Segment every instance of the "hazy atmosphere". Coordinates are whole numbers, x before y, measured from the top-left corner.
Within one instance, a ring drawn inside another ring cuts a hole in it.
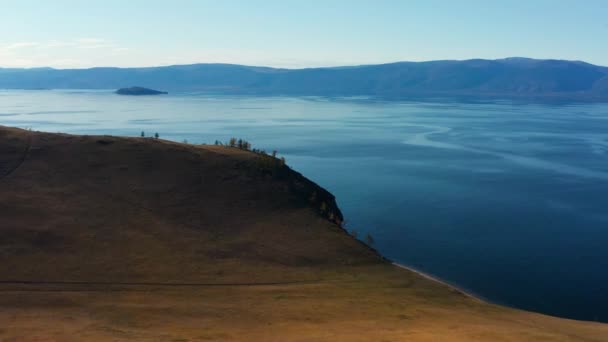
[[[388,63],[386,62],[482,58],[491,59],[515,56],[578,60],[608,66],[608,44],[602,44],[608,34],[605,0],[553,1],[548,0],[496,2],[469,0],[456,2],[440,1],[403,1],[391,0],[369,1],[274,1],[143,1],[83,1],[69,0],[43,1],[27,0],[19,1],[1,0],[0,27],[5,33],[0,39],[0,67],[38,67],[79,68],[99,66],[150,66],[214,62],[293,68]]]

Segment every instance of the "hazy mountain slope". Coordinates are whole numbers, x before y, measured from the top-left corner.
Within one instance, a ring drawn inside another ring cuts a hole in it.
[[[9,69],[0,72],[0,88],[63,88],[112,89],[134,85],[170,91],[211,91],[238,94],[303,95],[369,95],[391,97],[426,96],[486,96],[509,97],[567,97],[585,99],[608,99],[605,83],[608,76],[608,68],[601,67],[577,61],[539,60],[520,58],[510,58],[499,60],[476,60],[454,61],[409,62],[352,67],[297,69],[278,69],[222,64],[203,64],[149,68],[99,68],[74,70],[36,69],[21,70]]]
[[[485,304],[416,274],[391,265],[339,227],[341,215],[332,195],[287,167],[261,161],[257,154],[228,147],[184,145],[155,139],[47,134],[0,127],[0,324],[0,341],[181,341],[185,340],[256,341],[390,341],[555,340],[605,341],[608,337],[608,325],[559,319]]]

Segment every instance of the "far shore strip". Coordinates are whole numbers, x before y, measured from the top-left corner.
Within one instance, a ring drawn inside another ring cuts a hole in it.
[[[397,263],[393,263],[394,266],[407,270],[416,274],[422,277],[437,283],[441,284],[466,296],[480,302],[485,302],[487,301],[463,289],[451,284],[416,269]]]

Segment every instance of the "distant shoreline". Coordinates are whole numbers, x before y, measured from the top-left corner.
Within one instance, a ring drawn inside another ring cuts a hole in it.
[[[405,265],[394,262],[392,264],[397,267],[407,270],[427,279],[445,286],[462,294],[474,300],[484,303],[489,303],[487,300],[466,290],[435,277],[426,273]]]
[[[46,68],[26,69],[20,68],[0,69],[0,88],[60,88],[117,89],[131,84],[162,89],[172,92],[182,91],[209,92],[231,95],[304,96],[373,96],[385,99],[403,100],[433,98],[445,98],[466,100],[499,99],[532,102],[559,101],[594,103],[599,102],[608,102],[608,67],[566,60],[518,58],[495,59],[441,60],[422,62],[399,62],[369,65],[291,69],[215,63],[206,63],[152,67],[136,67],[126,68],[98,67],[82,69],[60,69]]]

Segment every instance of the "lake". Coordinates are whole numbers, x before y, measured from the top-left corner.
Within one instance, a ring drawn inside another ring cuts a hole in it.
[[[225,96],[188,93],[154,97],[127,97],[115,95],[108,91],[12,91],[0,91],[0,124],[53,132],[139,136],[142,130],[149,136],[158,132],[162,138],[193,143],[212,143],[216,140],[226,141],[232,136],[248,140],[257,148],[276,150],[287,159],[288,164],[335,194],[347,221],[348,230],[357,230],[359,237],[371,232],[375,240],[375,247],[389,258],[435,276],[493,302],[564,317],[608,322],[608,104],[530,104],[505,102],[461,103],[448,101],[422,102],[388,102],[366,98],[266,97]]]

